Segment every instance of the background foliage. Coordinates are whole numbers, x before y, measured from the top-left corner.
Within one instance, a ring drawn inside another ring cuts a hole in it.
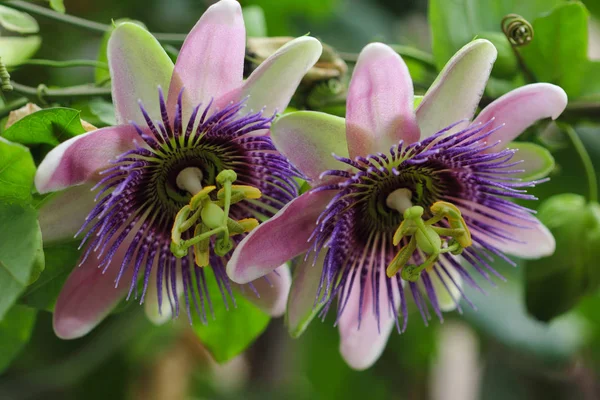
[[[463,307],[464,314],[448,314],[443,325],[434,320],[425,328],[415,313],[406,334],[393,334],[384,355],[373,368],[363,372],[350,371],[338,353],[338,335],[331,319],[313,323],[299,339],[290,339],[282,320],[274,321],[240,298],[236,312],[216,308],[218,324],[190,327],[185,318],[156,328],[144,319],[139,306],[124,303],[113,316],[86,338],[65,342],[56,338],[51,329],[51,314],[58,291],[78,258],[77,243],[42,243],[36,213],[41,203],[52,199],[31,193],[35,166],[53,146],[84,131],[81,118],[99,127],[114,124],[105,51],[108,34],[67,24],[33,13],[25,14],[15,11],[19,2],[0,1],[0,56],[16,83],[14,93],[0,99],[0,301],[0,399],[79,398],[177,399],[182,398],[388,399],[600,399],[600,252],[600,207],[597,202],[597,177],[600,172],[600,1],[529,0],[242,0],[249,33],[258,36],[299,36],[309,32],[337,50],[351,67],[358,51],[370,41],[379,40],[394,45],[408,63],[417,94],[423,94],[448,59],[462,46],[477,36],[491,40],[499,49],[499,58],[482,101],[482,105],[516,87],[536,81],[557,83],[567,91],[570,103],[558,124],[540,123],[525,134],[523,139],[545,147],[556,160],[548,182],[533,190],[539,198],[539,216],[557,237],[558,251],[551,257],[527,263],[518,260],[518,268],[496,266],[508,282],[497,281],[487,296],[477,292],[466,292],[479,310]],[[93,2],[50,0],[38,4],[105,24],[122,18],[140,21],[154,33],[187,32],[210,3],[202,0],[109,0]],[[309,86],[300,89],[295,105],[344,115],[344,88],[349,74],[333,86]],[[532,24],[535,34],[529,46],[513,48],[502,32],[501,21],[509,13],[519,14]],[[29,101],[46,108],[4,129],[7,113]],[[89,60],[77,67],[65,68],[28,62],[34,55],[36,59]],[[462,393],[446,380],[457,372],[472,378]],[[164,43],[169,54],[176,59],[178,43]]]

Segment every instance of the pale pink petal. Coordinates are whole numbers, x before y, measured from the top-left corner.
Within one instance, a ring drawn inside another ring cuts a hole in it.
[[[305,262],[302,256],[297,258],[295,265],[292,283],[288,300],[286,316],[286,325],[291,336],[295,338],[301,335],[322,307],[322,304],[315,304],[322,272],[324,259],[326,252],[321,250],[318,258],[315,263],[314,257],[309,257]]]
[[[129,268],[121,278],[119,285],[115,289],[115,281],[128,246],[126,242],[117,250],[107,271],[103,274],[103,268],[98,268],[98,260],[93,252],[82,265],[74,268],[64,285],[58,297],[54,312],[53,321],[54,330],[57,336],[63,339],[74,339],[84,336],[99,324],[125,296],[129,290],[133,268]]]
[[[440,276],[435,272],[429,274],[437,299],[440,310],[444,312],[452,311],[456,309],[460,301],[462,296],[461,292],[463,281],[462,277],[458,271],[448,262],[442,258],[438,261],[444,264],[445,270],[441,268],[437,268]],[[450,276],[446,275],[446,270]]]
[[[237,283],[244,284],[264,276],[292,258],[307,251],[310,245],[307,241],[315,228],[317,219],[333,196],[335,195],[335,191],[324,191],[315,193],[307,192],[293,200],[284,207],[273,217],[267,221],[262,223],[245,237],[236,248],[227,266],[227,273],[230,279]]]
[[[134,140],[142,141],[135,129],[129,125],[114,126],[88,132],[65,141],[48,153],[39,166],[35,178],[35,185],[39,193],[44,193],[61,190],[71,186],[78,185],[88,182],[95,182],[98,178],[97,172],[109,167],[109,161],[114,160],[117,156],[134,147]]]
[[[433,84],[428,90],[416,111],[418,123],[421,130],[421,139],[428,137],[451,125],[463,119],[471,120],[482,96],[494,62],[497,55],[497,51],[493,44],[483,39],[477,39],[464,46],[450,59]]]
[[[279,317],[283,315],[285,311],[289,291],[291,284],[291,274],[288,266],[284,264],[263,277],[251,282],[257,293],[246,287],[242,293],[245,297],[265,312],[274,317]]]
[[[238,101],[247,97],[247,108],[256,112],[262,110],[264,115],[272,115],[275,111],[283,113],[296,90],[301,80],[306,73],[318,60],[322,51],[322,47],[319,41],[314,38],[305,36],[292,40],[280,48],[272,55],[259,65],[246,81],[240,90],[235,90],[221,100],[219,105],[228,100]]]
[[[174,299],[170,287],[168,291],[166,286],[163,280],[162,291],[162,299],[160,307],[158,302],[157,273],[158,270],[157,265],[158,258],[156,258],[153,267],[148,284],[146,293],[144,299],[144,310],[147,317],[154,325],[161,325],[172,319],[173,315],[173,309],[171,305],[176,303],[179,299]],[[175,281],[176,287],[176,293],[180,294],[184,293],[184,285],[180,267],[177,268]]]
[[[73,240],[75,234],[79,231],[88,215],[95,205],[94,199],[96,194],[91,190],[91,185],[82,185],[69,188],[59,193],[51,195],[49,199],[45,200],[39,211],[39,221],[44,243],[49,243],[54,241]]]
[[[472,226],[470,227],[474,235],[505,253],[526,259],[534,259],[552,255],[555,249],[555,239],[549,230],[536,218],[524,212],[520,212],[518,217],[499,212],[488,207],[470,201],[455,199],[457,205],[465,217],[470,217],[497,230],[496,235],[488,229],[479,228]],[[495,216],[501,221],[489,217],[483,214]]]
[[[348,157],[348,153],[346,141],[346,129],[344,119],[324,113],[308,111],[301,111],[282,115],[271,126],[271,136],[276,147],[285,156],[310,180],[318,182],[320,174],[324,171],[332,169],[346,169],[346,166],[335,159],[332,154],[343,157]]]
[[[388,150],[390,146],[402,140],[408,143],[413,143],[419,139],[419,132],[413,108],[413,85],[407,66],[399,55],[389,47],[380,43],[373,43],[368,45],[361,51],[349,85],[347,103],[346,119],[348,148],[351,157],[362,156]]]
[[[556,119],[564,110],[568,101],[565,91],[558,86],[546,83],[537,83],[524,86],[507,93],[490,104],[478,115],[474,123],[485,123],[494,118],[488,129],[500,128],[486,139],[487,143],[500,142],[495,146],[486,151],[490,152],[498,151],[505,148],[508,143],[517,137],[526,129],[537,121],[546,118]]]
[[[379,323],[374,312],[374,298],[370,271],[364,282],[364,297],[362,307],[362,317],[360,327],[358,323],[360,290],[361,284],[359,277],[355,279],[348,302],[338,322],[338,326],[340,334],[340,351],[344,359],[351,368],[358,370],[367,369],[375,363],[384,350],[390,334],[396,324],[396,319],[400,303],[400,298],[398,294],[396,280],[392,281],[392,289],[395,294],[393,308],[389,305],[386,281],[386,275],[383,271],[379,275]]]
[[[217,99],[221,95],[239,87],[242,83],[245,52],[245,29],[240,4],[233,0],[222,0],[209,7],[188,35],[182,47],[176,62],[168,94],[169,110],[172,110],[181,89],[184,88],[184,109],[189,110],[200,103],[207,105],[211,98]]]
[[[137,101],[141,100],[145,108],[153,118],[160,118],[158,87],[167,88],[169,84],[173,70],[173,63],[160,44],[148,31],[139,25],[131,22],[123,22],[116,27],[111,35],[107,45],[108,61],[112,83],[112,98],[115,108],[116,119],[119,124],[134,121],[140,124],[145,123]]]

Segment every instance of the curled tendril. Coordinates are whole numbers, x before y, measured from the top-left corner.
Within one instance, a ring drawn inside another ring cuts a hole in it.
[[[13,90],[13,88],[10,82],[10,75],[8,71],[6,66],[0,61],[0,89],[3,91],[9,91]]]
[[[502,19],[501,23],[502,31],[508,39],[512,46],[518,47],[527,45],[533,39],[534,33],[532,25],[525,19],[521,16],[516,14],[508,14]]]
[[[343,83],[337,78],[333,78],[316,83],[310,91],[306,99],[306,103],[312,108],[316,108],[317,109],[327,102],[329,100],[338,96],[343,93],[345,88]]]

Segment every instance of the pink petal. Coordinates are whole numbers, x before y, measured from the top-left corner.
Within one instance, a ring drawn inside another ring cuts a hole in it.
[[[315,228],[317,219],[335,193],[333,190],[313,193],[307,192],[293,200],[284,207],[273,217],[267,221],[262,223],[245,237],[236,248],[227,266],[227,273],[230,279],[237,283],[244,284],[264,276],[292,258],[307,251],[310,245],[307,241]]]
[[[207,105],[211,98],[215,99],[241,85],[243,78],[243,71],[245,52],[245,29],[240,4],[233,0],[222,0],[209,7],[188,35],[178,56],[170,85],[168,98],[169,110],[173,109],[180,91],[184,87],[184,109],[190,110],[200,103]]]
[[[159,309],[157,281],[158,262],[158,258],[156,258],[151,273],[144,299],[144,310],[147,318],[155,325],[161,325],[167,322],[173,318],[173,309],[171,304],[175,304],[176,300],[172,295],[170,283],[169,282],[170,289],[167,291],[167,285],[163,283],[161,290],[162,292],[162,299],[160,308]],[[181,295],[184,291],[184,285],[181,270],[181,268],[176,268],[175,283],[176,289],[176,293]]]
[[[322,47],[319,41],[314,38],[306,36],[292,40],[280,48],[263,62],[259,66],[249,77],[240,89],[234,91],[219,101],[221,105],[224,101],[243,99],[247,97],[247,109],[255,111],[263,110],[263,115],[270,115],[276,112],[283,112],[294,94],[301,80],[309,69],[318,61],[322,51]]]
[[[487,151],[489,152],[501,151],[511,141],[517,137],[526,129],[537,121],[546,118],[556,119],[564,110],[568,101],[567,96],[563,89],[558,86],[546,83],[537,83],[524,86],[507,93],[490,104],[478,115],[474,123],[485,123],[494,118],[490,125],[490,129],[501,127],[486,139],[488,143],[500,142],[495,146]]]
[[[319,182],[321,172],[332,169],[347,169],[346,165],[342,164],[333,157],[332,153],[342,157],[348,157],[345,122],[342,118],[319,112],[305,111],[298,111],[281,116],[271,126],[271,136],[277,149],[291,161],[306,177],[315,182]]]
[[[49,243],[54,241],[73,240],[75,235],[82,226],[86,218],[94,206],[95,193],[91,191],[91,185],[82,185],[80,186],[72,187],[54,195],[51,195],[49,200],[45,201],[39,210],[39,221],[44,243]]]
[[[318,313],[321,308],[320,304],[315,304],[323,268],[324,259],[326,252],[322,250],[318,258],[315,263],[314,257],[310,257],[305,262],[302,257],[298,257],[295,267],[293,278],[287,305],[286,322],[290,335],[295,338],[299,337],[304,331],[312,320]]]
[[[117,276],[129,243],[125,241],[119,248],[115,254],[109,267],[105,274],[102,273],[104,267],[98,268],[98,260],[93,252],[82,265],[75,268],[69,276],[60,293],[54,311],[53,322],[54,330],[57,336],[63,339],[75,339],[85,335],[98,325],[127,294],[132,277],[133,268],[129,267],[121,278],[119,285],[115,289],[115,280]]]
[[[288,266],[284,264],[266,275],[262,278],[252,281],[252,283],[258,294],[248,288],[243,291],[243,295],[261,309],[273,317],[281,317],[285,312],[288,295],[291,284],[291,274]]]
[[[349,300],[339,320],[338,325],[340,336],[340,351],[343,357],[350,367],[357,370],[365,370],[374,364],[383,352],[390,334],[396,323],[396,318],[400,302],[399,296],[394,296],[394,306],[390,308],[385,280],[388,279],[383,269],[380,274],[379,291],[379,324],[374,311],[374,302],[370,270],[364,282],[364,297],[362,307],[362,317],[360,327],[358,323],[360,291],[361,282],[358,276],[355,280]],[[394,279],[392,283],[393,293],[397,293],[397,283]]]
[[[159,118],[160,114],[158,91],[159,86],[166,88],[170,81],[173,70],[173,63],[160,44],[148,31],[139,25],[131,22],[123,22],[116,27],[111,35],[107,47],[108,60],[112,83],[112,97],[115,108],[116,119],[119,124],[134,121],[140,124],[145,122],[139,106],[138,101],[142,101],[145,108],[153,118]]]
[[[554,253],[555,247],[555,239],[551,233],[539,220],[525,212],[519,213],[521,218],[496,211],[490,208],[470,201],[462,200],[458,200],[457,204],[465,217],[470,217],[500,230],[503,237],[499,237],[485,230],[471,227],[472,231],[480,238],[487,243],[508,254],[527,259],[534,259],[548,256]],[[501,222],[481,214],[494,215],[501,219]]]
[[[98,178],[97,172],[108,167],[108,163],[119,155],[133,147],[136,139],[141,140],[135,129],[129,125],[114,126],[88,132],[70,139],[62,143],[49,152],[39,166],[35,178],[35,184],[38,192],[45,193],[64,189],[68,187],[88,182],[95,182]]]
[[[348,148],[351,157],[362,156],[380,151],[387,151],[391,145],[396,144],[401,140],[412,143],[419,139],[419,130],[413,108],[413,90],[412,81],[405,63],[400,56],[389,47],[380,43],[372,43],[365,47],[360,54],[350,82],[348,91],[346,119]]]
[[[493,44],[483,39],[478,39],[469,43],[459,50],[447,63],[436,80],[428,90],[418,107],[416,113],[419,126],[421,130],[421,139],[428,137],[451,125],[463,119],[471,120],[486,86],[492,67],[497,55],[497,51]]]

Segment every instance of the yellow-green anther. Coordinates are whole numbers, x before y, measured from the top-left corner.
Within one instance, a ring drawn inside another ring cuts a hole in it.
[[[194,210],[198,209],[203,203],[210,200],[209,194],[217,188],[214,186],[206,186],[199,192],[195,195],[194,195],[190,201],[189,206]]]
[[[448,235],[455,238],[458,242],[464,248],[468,247],[472,245],[472,240],[470,232],[460,210],[454,205],[447,202],[440,201],[433,204],[430,209],[435,216],[441,216],[447,220],[451,228],[456,229],[460,229],[463,231],[456,235]]]
[[[179,244],[181,240],[181,233],[185,231],[180,228],[182,224],[186,221],[188,216],[192,209],[188,206],[184,206],[177,214],[171,231],[171,237],[172,243]]]
[[[416,241],[413,236],[406,246],[403,247],[392,261],[386,270],[387,276],[391,278],[401,269],[406,265],[413,253],[416,249]]]
[[[193,245],[194,257],[196,265],[200,267],[204,267],[209,265],[209,258],[210,254],[209,249],[210,243],[210,239],[206,239]],[[209,231],[205,224],[198,224],[195,229],[194,236],[198,236]]]

